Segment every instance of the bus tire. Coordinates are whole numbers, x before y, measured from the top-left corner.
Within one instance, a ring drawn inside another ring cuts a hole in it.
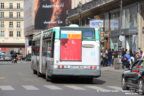
[[[37,71],[37,76],[40,77],[41,75],[39,71]]]
[[[56,82],[56,77],[55,76],[51,76],[51,82]]]
[[[37,73],[36,70],[33,69],[33,74],[36,74]]]
[[[50,81],[50,77],[48,75],[47,70],[45,76],[46,81]]]

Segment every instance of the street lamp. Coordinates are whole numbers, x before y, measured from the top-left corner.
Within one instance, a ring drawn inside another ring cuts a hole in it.
[[[122,36],[122,16],[123,6],[123,2],[124,1],[120,0],[120,23],[119,28],[120,26],[119,31],[119,36],[120,34],[118,41],[118,57],[117,61],[118,59],[117,63],[119,67],[117,68],[119,69],[121,64],[121,60],[122,52],[121,53],[122,49],[121,51],[122,47],[122,41],[120,41],[120,36]],[[116,66],[115,67],[116,69]]]
[[[79,15],[79,26],[81,26],[82,25],[81,20],[81,13],[82,9],[81,11],[82,5],[81,0],[78,5]]]
[[[120,26],[119,31],[119,35],[122,36],[123,35],[122,32],[122,16],[123,6],[123,2],[124,1],[120,0],[120,24],[119,28]],[[119,39],[118,46],[119,44],[119,55],[121,55],[121,51],[122,43]]]

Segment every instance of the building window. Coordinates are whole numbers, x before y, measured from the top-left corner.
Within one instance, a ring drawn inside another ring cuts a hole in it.
[[[111,16],[110,25],[111,31],[114,31],[119,30],[119,18],[120,14],[119,16],[119,10],[111,12]]]
[[[4,9],[4,3],[0,3],[0,8],[3,9]]]
[[[21,16],[20,12],[17,12],[17,18],[20,18]]]
[[[13,31],[10,31],[9,33],[9,37],[13,37]]]
[[[17,3],[17,9],[20,9],[20,3]]]
[[[9,3],[9,8],[12,9],[13,9],[13,3]]]
[[[122,24],[122,28],[125,29],[133,28],[137,28],[138,24],[137,23],[137,16],[138,10],[138,6],[134,4],[134,5],[127,6],[127,7],[123,9],[123,13]]]
[[[20,28],[21,27],[21,23],[19,22],[17,22],[17,28]]]
[[[13,12],[10,12],[9,15],[10,18],[13,18]]]
[[[13,28],[13,22],[9,22],[9,27],[12,28]]]
[[[4,21],[0,21],[0,27],[2,27],[3,29],[4,25]]]
[[[105,32],[109,32],[110,28],[109,27],[110,22],[109,21],[109,13],[105,13],[105,20],[104,24]]]
[[[19,31],[17,31],[17,37],[21,37],[21,32]]]
[[[0,12],[0,18],[4,18],[4,12]]]
[[[1,31],[0,33],[0,37],[4,37],[4,31]]]

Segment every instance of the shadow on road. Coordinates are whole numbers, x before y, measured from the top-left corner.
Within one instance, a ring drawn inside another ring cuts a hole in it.
[[[84,78],[72,77],[58,77],[53,80],[48,82],[51,82],[57,84],[95,84],[100,85],[105,84],[105,81],[101,80],[97,78],[95,78],[92,80],[88,78]]]

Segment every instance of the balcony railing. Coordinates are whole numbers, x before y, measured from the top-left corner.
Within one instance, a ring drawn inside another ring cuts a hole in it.
[[[92,1],[85,4],[80,8],[78,7],[74,9],[70,10],[69,11],[68,16],[71,16],[79,13],[81,9],[82,12],[95,8],[106,4],[107,3],[109,3],[117,0],[92,0]]]
[[[2,17],[4,18],[0,18],[0,20],[23,20],[25,18],[20,17],[22,18],[12,17],[14,18],[6,17]]]
[[[9,8],[0,8],[1,11],[23,11],[25,9],[21,8],[19,9],[17,8],[11,8],[13,9]]]

